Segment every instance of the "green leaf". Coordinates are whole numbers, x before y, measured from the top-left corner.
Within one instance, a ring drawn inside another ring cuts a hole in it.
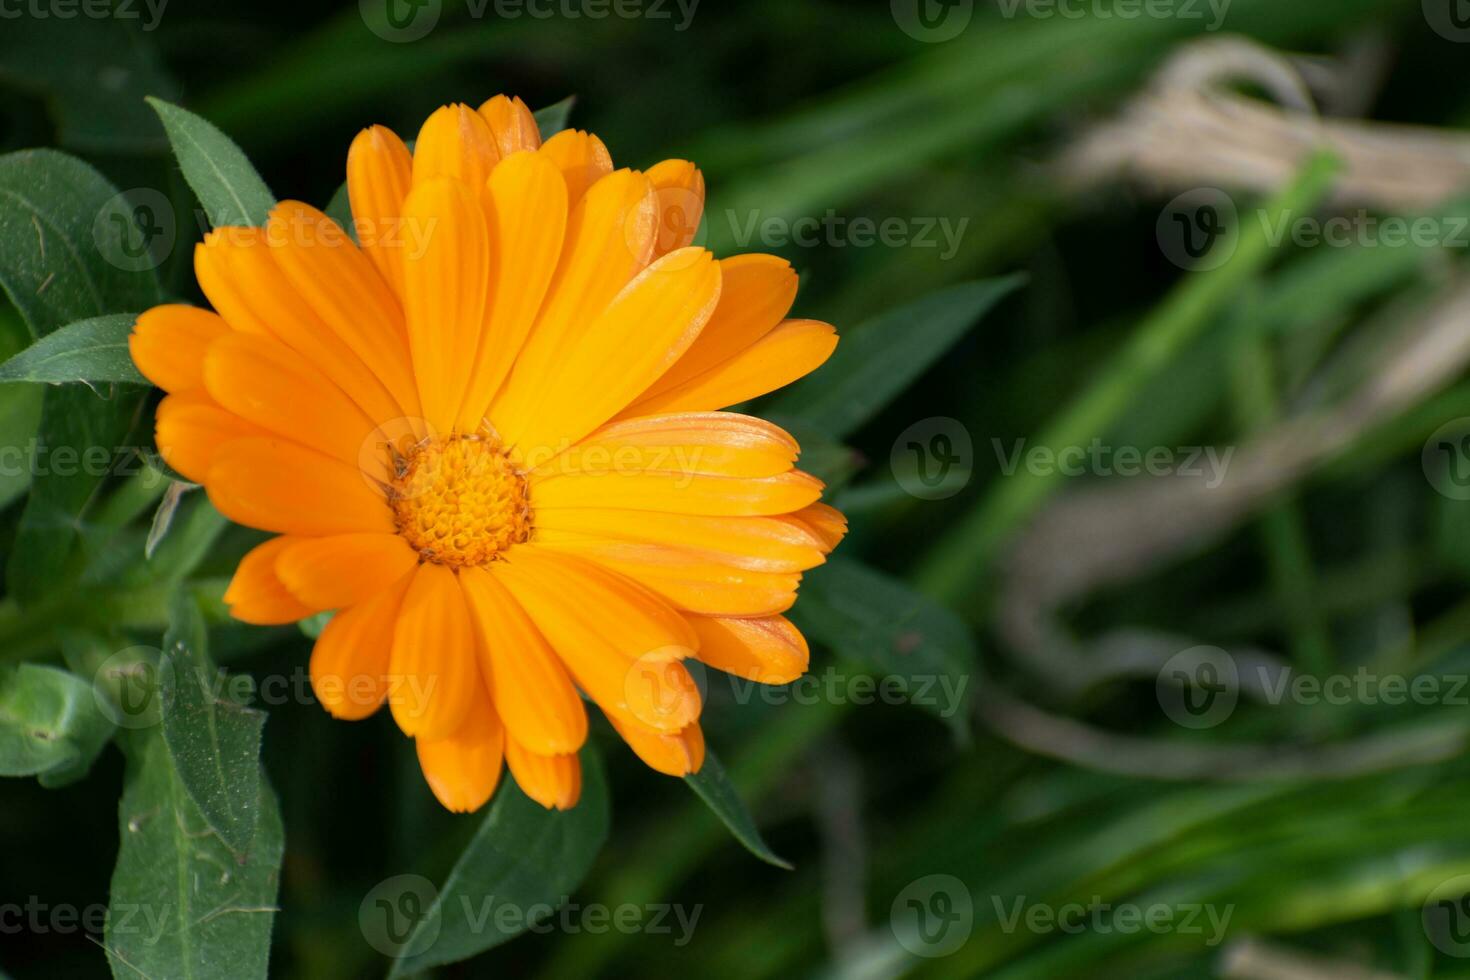
[[[213,831],[186,790],[160,731],[156,729],[128,732],[123,741],[128,760],[125,788],[119,809],[120,852],[112,879],[105,942],[113,975],[121,980],[143,977],[187,977],[196,980],[241,980],[266,976],[284,838],[278,803],[264,778],[258,780],[257,824],[249,852],[237,854]]]
[[[30,442],[36,435],[40,420],[44,390],[34,385],[0,386],[0,508],[7,506],[29,488],[32,468],[25,464],[30,455]],[[0,310],[0,355],[10,356],[24,348],[31,338],[27,327],[12,310]]]
[[[706,749],[705,758],[699,772],[685,777],[685,781],[703,801],[719,818],[743,846],[759,859],[778,868],[792,871],[793,865],[775,854],[764,841],[751,815],[723,767],[713,753]]]
[[[971,684],[977,671],[978,651],[971,631],[952,611],[897,579],[848,559],[836,557],[804,575],[801,597],[791,614],[806,634],[832,648],[841,657],[893,679],[889,689],[894,697],[905,699],[942,719],[961,735],[968,733]]]
[[[117,190],[87,163],[52,150],[32,150],[0,155],[0,285],[28,324],[33,337],[40,337],[68,323],[122,311],[146,309],[160,301],[155,272],[133,260],[148,247]]]
[[[88,683],[67,671],[34,664],[24,664],[0,670],[0,776],[40,776],[43,785],[58,786],[84,775],[112,735],[113,725],[102,712]]]
[[[167,535],[172,526],[181,502],[189,491],[198,488],[196,484],[171,480],[168,485],[150,523],[150,529],[145,543],[144,552],[145,559],[151,559],[159,545]]]
[[[576,96],[569,96],[560,101],[536,111],[533,114],[543,141],[567,128],[569,119],[576,102]]]
[[[87,515],[97,498],[97,490],[123,455],[130,452],[124,444],[137,419],[144,395],[141,388],[117,389],[106,399],[82,384],[51,387],[45,390],[40,425],[31,462],[32,488],[5,572],[11,593],[23,601],[34,601],[64,587],[68,578],[79,574]]]
[[[211,828],[235,853],[247,852],[257,824],[261,773],[259,757],[265,714],[219,695],[229,678],[214,666],[207,653],[207,630],[197,602],[184,592],[174,602],[172,626],[165,635],[161,693],[163,736],[180,784]]]
[[[29,457],[31,442],[36,435],[40,421],[44,391],[34,386],[0,386],[0,508],[7,506],[29,488],[31,480],[30,467],[24,464]]]
[[[64,383],[69,382],[120,382],[146,385],[150,383],[134,367],[128,348],[128,337],[136,320],[136,314],[113,314],[78,321],[60,328],[38,340],[29,347],[0,364],[0,382]]]
[[[984,313],[1024,282],[1022,276],[1015,276],[972,282],[945,289],[877,317],[842,335],[833,357],[821,369],[779,394],[769,406],[769,414],[792,416],[838,440],[854,432],[912,384],[970,329]]]
[[[21,314],[33,337],[43,337],[65,324],[121,311],[144,309],[159,302],[158,282],[151,268],[140,268],[129,260],[147,251],[140,229],[118,208],[123,197],[89,165],[60,152],[40,150],[0,155],[0,286]],[[60,586],[73,559],[82,521],[108,468],[86,464],[81,457],[96,446],[109,452],[120,445],[134,421],[142,391],[102,398],[82,386],[67,385],[45,392],[35,451],[30,462],[31,492],[6,569],[10,590],[23,601],[35,599]]]
[[[358,241],[351,209],[350,197],[347,185],[344,181],[339,187],[324,210],[325,214],[330,218],[350,236],[354,242]]]
[[[213,226],[262,226],[276,201],[272,193],[238,145],[211,123],[185,109],[156,98],[147,100],[161,118],[185,178],[203,206]]]
[[[434,902],[422,913],[389,977],[407,977],[442,964],[460,961],[508,941],[538,922],[529,915],[538,908],[549,915],[581,882],[606,839],[609,823],[609,805],[605,778],[598,756],[589,748],[582,752],[583,783],[580,801],[570,812],[549,811],[527,798],[507,776],[476,835],[460,857]]]
[[[298,626],[303,635],[313,639],[319,638],[322,632],[335,614],[335,611],[324,611],[300,620]]]
[[[185,488],[176,514],[171,520],[168,533],[153,545],[154,549],[145,569],[140,570],[139,581],[151,579],[177,583],[189,576],[207,558],[214,543],[228,526],[228,522],[213,506],[204,493],[190,494],[186,490],[194,485],[175,481],[170,488]]]

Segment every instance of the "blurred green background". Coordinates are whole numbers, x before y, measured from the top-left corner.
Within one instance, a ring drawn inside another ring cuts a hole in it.
[[[386,40],[382,4],[170,2],[157,14],[138,2],[105,18],[55,17],[55,5],[0,7],[0,151],[52,145],[87,159],[125,191],[156,190],[173,205],[175,241],[159,269],[164,292],[196,300],[190,261],[197,207],[144,95],[184,104],[235,138],[277,194],[325,207],[343,180],[346,147],[362,126],[383,122],[408,138],[437,105],[511,92],[537,109],[576,95],[570,124],[600,134],[620,166],[685,156],[703,167],[710,193],[703,240],[718,252],[777,251],[803,273],[796,314],[830,320],[846,338],[829,371],[755,410],[790,421],[853,527],[837,564],[810,574],[794,615],[813,635],[816,687],[752,699],[711,678],[705,730],[789,873],[756,862],[681,784],[649,772],[606,737],[613,829],[575,903],[676,905],[699,918],[690,935],[552,928],[440,972],[445,976],[1328,978],[1470,976],[1470,642],[1470,495],[1459,478],[1470,422],[1470,293],[1459,187],[1470,177],[1470,41],[1457,0],[1260,0],[1152,2],[835,3],[824,0],[632,4],[639,16],[592,17],[580,2],[484,8],[443,0],[433,28],[414,40]],[[412,872],[440,882],[480,822],[440,811],[387,716],[346,726],[309,703],[271,706],[263,754],[287,827],[271,974],[315,979],[383,975],[388,963],[363,939],[359,906],[379,881]],[[86,780],[55,791],[19,778],[0,784],[0,902],[104,905],[116,852],[123,757],[108,749]],[[21,978],[105,975],[102,953],[82,930],[0,931],[0,970]],[[286,676],[305,664],[311,642],[297,628],[263,629],[214,622],[210,642],[231,671]],[[39,622],[11,597],[0,605],[0,654],[58,659],[67,622]],[[191,586],[214,596],[255,535],[230,528],[187,559]],[[0,385],[0,437],[23,446],[36,428],[38,385]],[[1118,120],[1154,121],[1152,158],[1127,141],[1118,168],[1079,151]],[[126,527],[93,561],[140,564],[152,499],[116,505]],[[108,643],[156,642],[162,618],[135,605],[101,618]],[[1271,233],[1336,217],[1378,229],[1339,244]],[[1031,454],[1009,467],[1018,439],[1025,450],[1103,446],[1071,476]],[[918,703],[860,703],[863,678],[889,675]],[[0,488],[0,548],[11,549],[25,481]],[[1236,71],[1213,86],[1160,70],[1194,56]],[[1280,111],[1291,80],[1310,90],[1326,121]],[[1381,221],[1428,216],[1427,238],[1392,244]],[[1180,235],[1222,228],[1212,260],[1184,252]],[[1123,475],[1123,450],[1155,454],[1166,474]],[[28,343],[14,310],[4,310],[0,353]],[[1435,133],[1337,128],[1346,118],[1435,128]],[[888,242],[860,240],[858,218],[895,229]],[[832,215],[810,239],[786,241],[787,231]],[[854,410],[839,381],[872,395]]]

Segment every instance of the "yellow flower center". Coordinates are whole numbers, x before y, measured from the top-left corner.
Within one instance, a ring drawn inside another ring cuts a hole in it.
[[[531,529],[531,513],[526,482],[498,442],[483,435],[454,435],[447,439],[425,441],[397,460],[397,474],[389,493],[398,531],[426,560],[455,567],[483,565],[514,544],[528,540]]]

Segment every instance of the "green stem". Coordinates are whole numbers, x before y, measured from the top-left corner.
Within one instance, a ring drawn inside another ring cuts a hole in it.
[[[1332,660],[1328,630],[1317,598],[1318,590],[1309,541],[1299,506],[1294,498],[1287,494],[1261,514],[1259,530],[1265,548],[1272,584],[1286,619],[1293,658],[1301,669],[1320,676],[1330,671]],[[1242,329],[1231,365],[1236,415],[1240,431],[1247,435],[1271,428],[1280,418],[1276,359],[1265,338],[1257,331]],[[1258,305],[1248,300],[1242,307],[1243,315],[1249,318]]]
[[[160,499],[171,481],[166,476],[150,466],[145,466],[121,483],[99,506],[90,520],[96,525],[109,528],[118,528],[130,523]]]
[[[1328,190],[1339,165],[1333,157],[1322,153],[1313,157],[1294,180],[1253,220],[1243,221],[1231,258],[1218,268],[1188,277],[1140,327],[1093,384],[1055,417],[1037,441],[1040,446],[1056,449],[1082,445],[1106,432],[1130,404],[1140,387],[1169,365],[1268,263],[1274,254],[1273,232],[1299,213],[1312,207]],[[918,568],[916,578],[919,588],[945,601],[961,600],[971,594],[1006,539],[1040,508],[1060,484],[1060,473],[1038,474],[1022,469],[998,482]],[[1216,247],[1230,247],[1227,236]]]

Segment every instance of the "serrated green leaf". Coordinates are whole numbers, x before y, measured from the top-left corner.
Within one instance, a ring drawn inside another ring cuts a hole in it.
[[[262,226],[276,201],[270,190],[238,145],[210,122],[180,107],[156,98],[147,101],[159,115],[186,180],[197,196],[213,226]]]
[[[257,823],[248,852],[234,853],[199,812],[176,770],[160,730],[130,731],[122,739],[128,759],[125,789],[119,808],[120,851],[112,879],[105,944],[113,975],[120,980],[136,980],[138,976],[191,978],[195,980],[243,980],[266,976],[284,838],[278,804],[266,780],[258,779]]]
[[[974,638],[967,626],[949,609],[897,579],[849,559],[835,557],[804,575],[800,600],[790,614],[807,635],[833,649],[842,659],[896,680],[895,694],[944,720],[961,736],[969,732],[968,704],[979,658]]]
[[[435,901],[422,913],[389,977],[408,977],[442,964],[461,961],[512,939],[537,922],[529,914],[536,909],[552,910],[579,886],[606,839],[609,823],[609,805],[605,779],[599,758],[589,747],[582,752],[583,785],[579,802],[570,812],[548,811],[525,796],[507,775],[473,840],[459,858]]]
[[[773,852],[763,839],[750,813],[718,759],[707,748],[705,758],[699,772],[686,776],[685,781],[699,797],[719,818],[742,845],[752,854],[769,865],[792,871],[793,865]]]
[[[768,407],[768,414],[794,417],[838,440],[852,433],[906,389],[960,339],[984,313],[1021,284],[1024,278],[1016,275],[953,286],[876,317],[850,331],[842,331],[836,352],[819,370],[780,393]]]
[[[197,602],[188,594],[180,594],[174,603],[171,626],[164,638],[165,668],[162,672],[162,733],[180,783],[212,830],[237,854],[248,851],[257,822],[260,793],[260,746],[265,714],[222,695],[227,677],[215,667],[207,652],[207,630]]]
[[[128,346],[128,337],[136,320],[136,314],[112,314],[78,321],[64,326],[41,338],[27,348],[0,364],[0,382],[64,383],[69,382],[149,384],[133,365]]]
[[[44,785],[58,786],[84,775],[113,733],[113,725],[101,711],[89,683],[66,671],[34,664],[22,664],[0,670],[0,776],[40,776]]]
[[[567,128],[571,113],[577,101],[576,96],[569,96],[558,102],[534,112],[533,114],[543,141]]]
[[[40,337],[68,323],[127,310],[143,310],[159,302],[158,283],[152,270],[124,261],[148,247],[139,228],[118,210],[119,192],[92,167],[73,157],[52,150],[32,150],[0,155],[0,284],[28,325],[33,337]]]

